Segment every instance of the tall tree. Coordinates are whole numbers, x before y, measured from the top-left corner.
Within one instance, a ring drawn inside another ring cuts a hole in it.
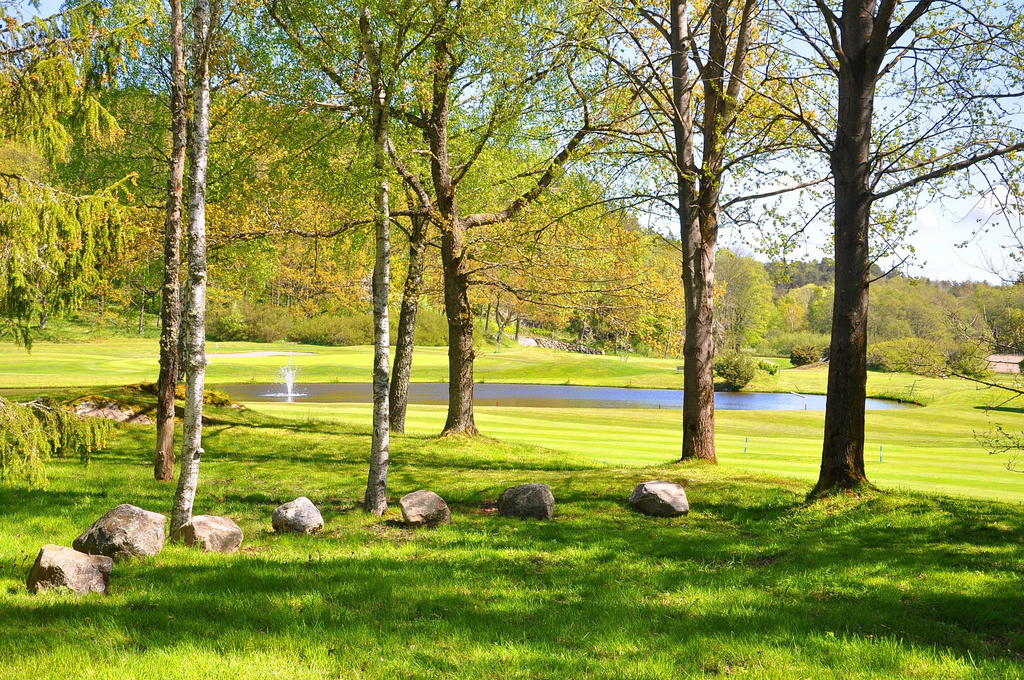
[[[219,0],[196,0],[193,10],[194,38],[192,45],[193,74],[192,83],[193,121],[190,163],[188,243],[188,294],[182,331],[186,336],[185,370],[186,374],[186,395],[184,409],[184,425],[180,474],[172,509],[171,534],[191,519],[198,482],[202,450],[202,421],[206,362],[205,347],[207,268],[206,239],[206,201],[211,99],[209,63],[220,7]]]
[[[173,478],[174,460],[174,414],[178,351],[178,339],[181,311],[180,279],[182,227],[182,205],[187,129],[186,88],[185,76],[183,0],[170,0],[171,16],[170,47],[171,51],[170,98],[172,145],[169,168],[164,236],[164,259],[161,310],[160,365],[156,419],[157,434],[154,476],[158,481],[169,481]]]
[[[50,169],[63,160],[75,138],[90,138],[107,143],[119,130],[115,119],[99,101],[100,88],[110,82],[122,62],[121,53],[137,36],[136,25],[105,27],[105,14],[98,4],[86,3],[50,17],[23,22],[7,13],[6,3],[0,3],[0,128],[0,276],[0,336],[9,334],[29,346],[31,321],[44,313],[58,312],[79,302],[96,274],[96,266],[117,248],[125,215],[118,197],[127,179],[74,189],[48,178]]]
[[[785,121],[773,113],[771,100],[762,93],[777,76],[771,64],[768,41],[755,41],[756,32],[766,30],[758,0],[712,0],[691,6],[686,0],[670,0],[665,10],[633,2],[605,10],[615,26],[614,37],[589,46],[615,65],[629,86],[640,92],[634,154],[669,167],[671,191],[658,188],[653,209],[667,205],[666,217],[678,223],[685,303],[684,378],[682,459],[717,461],[714,440],[714,334],[715,262],[720,224],[727,209],[787,190],[766,192],[758,186],[776,182],[783,187],[792,183],[784,168],[771,162],[786,149]],[[643,188],[639,196],[650,196],[650,189]],[[663,77],[666,63],[671,78]]]
[[[375,262],[373,274],[374,362],[373,369],[373,429],[368,480],[364,503],[365,510],[379,516],[387,510],[387,473],[388,469],[390,428],[388,376],[390,366],[389,357],[390,330],[389,324],[390,254],[391,249],[389,187],[386,162],[389,143],[388,138],[391,94],[395,79],[386,77],[382,70],[380,51],[371,28],[371,14],[367,7],[359,18],[359,34],[363,55],[366,61],[370,87],[370,126],[373,136],[373,162],[375,186],[374,230],[375,234]]]
[[[839,8],[820,0],[813,5],[778,5],[792,28],[790,42],[808,46],[794,51],[793,60],[803,59],[803,78],[816,84],[788,112],[810,131],[827,160],[834,192],[835,291],[822,462],[815,494],[853,488],[866,482],[864,460],[867,324],[871,265],[900,236],[899,204],[913,206],[920,192],[927,190],[930,197],[979,193],[1015,174],[1012,154],[1023,149],[1024,131],[1014,113],[1024,80],[1019,51],[1022,29],[1019,6],[994,8],[986,2],[948,3],[924,0],[903,4],[893,0],[844,0]]]
[[[417,168],[411,160],[401,177],[422,197],[441,235],[440,246],[443,272],[445,311],[449,328],[449,379],[448,412],[443,434],[476,434],[473,408],[474,314],[470,293],[473,277],[472,231],[489,226],[498,228],[521,217],[556,184],[570,164],[587,155],[613,127],[614,113],[599,73],[593,73],[585,55],[575,48],[576,38],[567,38],[563,31],[574,34],[588,29],[575,2],[543,10],[531,2],[514,2],[497,6],[485,3],[456,7],[435,3],[429,7],[431,29],[419,58],[431,87],[415,90],[410,101],[396,102],[396,116],[422,134],[428,144],[427,168]],[[550,126],[551,111],[565,118],[558,135],[547,135],[548,151],[539,153],[524,138],[524,130],[535,126],[538,137]],[[488,165],[498,144],[505,144],[507,151],[496,169]],[[480,89],[477,97],[462,97],[467,87]],[[561,16],[557,31],[551,24],[553,15]],[[429,173],[429,181],[418,181],[418,172]],[[494,176],[508,166],[512,173]]]

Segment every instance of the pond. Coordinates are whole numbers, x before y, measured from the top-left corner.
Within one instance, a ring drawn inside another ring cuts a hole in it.
[[[555,385],[476,383],[474,387],[474,404],[484,406],[574,408],[620,408],[681,409],[683,394],[681,390]],[[294,394],[288,397],[282,385],[250,384],[232,384],[215,386],[239,402],[279,402],[368,403],[372,402],[372,386],[367,383],[309,383],[295,385]],[[824,410],[827,398],[822,395],[800,395],[789,393],[718,392],[715,396],[716,408],[726,410]],[[448,383],[411,383],[409,390],[409,403],[447,405]],[[909,407],[893,401],[868,399],[865,407],[870,410],[900,409]]]

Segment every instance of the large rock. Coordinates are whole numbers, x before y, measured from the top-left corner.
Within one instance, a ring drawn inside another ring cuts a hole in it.
[[[167,520],[164,515],[148,511],[129,504],[122,504],[113,509],[98,520],[73,542],[74,549],[85,553],[103,555],[117,559],[125,557],[149,556],[158,554],[162,551],[166,538],[166,528]]]
[[[234,521],[226,517],[201,515],[194,517],[177,530],[172,537],[172,542],[182,542],[188,546],[197,546],[207,552],[213,552],[232,553],[238,550],[244,538],[243,533]]]
[[[405,523],[412,526],[419,526],[431,528],[452,523],[451,513],[445,501],[437,494],[428,490],[418,490],[403,497],[399,502]]]
[[[33,593],[66,587],[79,594],[87,594],[91,592],[103,593],[107,592],[114,560],[107,556],[86,554],[63,546],[49,544],[43,546],[29,574],[27,581],[28,590]]]
[[[321,514],[314,504],[306,497],[300,497],[290,502],[283,504],[274,510],[272,518],[272,524],[275,531],[280,532],[292,532],[304,534],[310,534],[320,531],[325,525]]]
[[[548,484],[534,483],[511,487],[502,492],[497,503],[499,512],[503,515],[512,517],[527,518],[549,519],[553,516],[555,500]]]
[[[629,498],[629,504],[638,511],[647,515],[665,517],[673,517],[688,514],[689,506],[684,488],[679,484],[663,481],[648,481],[638,485]]]

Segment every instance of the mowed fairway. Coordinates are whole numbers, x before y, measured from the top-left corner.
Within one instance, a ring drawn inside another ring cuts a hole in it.
[[[944,380],[901,374],[870,373],[868,395],[920,400],[925,408],[868,412],[866,459],[869,479],[878,485],[1024,503],[1024,475],[1011,474],[1004,467],[1007,458],[989,456],[974,437],[998,423],[1008,430],[1024,430],[1024,416],[1016,403],[989,411],[1001,398],[996,390],[981,390],[959,380]],[[679,457],[681,414],[672,410],[505,408],[480,404],[477,409],[479,428],[490,438],[545,447],[555,456],[571,453],[603,464],[635,466],[665,464]],[[157,371],[156,341],[114,338],[88,343],[36,343],[31,353],[10,345],[0,346],[0,388],[68,388],[68,394],[84,393],[90,388],[155,380]],[[813,483],[820,461],[823,414],[819,412],[718,411],[716,437],[721,464],[743,470],[769,472]],[[678,387],[677,360],[575,355],[547,350],[516,348],[498,353],[491,347],[480,350],[475,373],[478,380],[509,383],[580,384],[643,387]],[[234,382],[276,382],[280,366],[290,360],[300,368],[298,382],[366,382],[370,374],[371,354],[369,347],[328,348],[315,346],[243,343],[210,344],[209,386]],[[370,411],[366,404],[250,404],[255,410],[278,416],[369,425]],[[827,372],[823,367],[783,370],[778,377],[760,376],[751,390],[824,394]],[[445,348],[416,348],[413,381],[441,381],[446,377],[447,360]],[[413,405],[409,413],[409,432],[422,436],[438,434],[444,422],[444,407]],[[248,352],[292,352],[290,356],[216,356]]]
[[[902,488],[1024,503],[1024,477],[1005,470],[1005,458],[989,457],[974,438],[973,431],[988,427],[984,411],[970,412],[954,419],[946,408],[930,407],[904,411],[868,413],[868,454],[866,463],[869,479],[882,488]],[[662,465],[678,459],[681,445],[681,411],[675,410],[534,409],[478,406],[476,422],[484,435],[505,441],[551,448],[553,457],[570,453],[613,466]],[[822,412],[718,411],[716,442],[721,465],[747,471],[767,472],[808,481],[808,490],[817,477],[820,462],[823,416]],[[259,412],[295,419],[368,425],[372,415],[368,404],[270,404],[262,403],[249,405]],[[406,432],[417,435],[437,435],[445,421],[444,407],[417,405],[410,407]],[[878,462],[879,444],[884,447],[884,462]],[[1013,413],[1014,422],[1020,422],[1021,416]]]

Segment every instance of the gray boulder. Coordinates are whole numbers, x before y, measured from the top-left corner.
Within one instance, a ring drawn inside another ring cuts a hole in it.
[[[188,546],[199,546],[203,551],[210,552],[232,553],[238,550],[244,538],[243,533],[234,521],[226,517],[201,515],[194,517],[177,530],[172,537],[172,542],[182,542]]]
[[[444,500],[437,494],[428,490],[419,490],[402,497],[399,503],[405,523],[411,526],[419,526],[431,528],[452,523],[451,511]]]
[[[629,498],[629,504],[638,511],[647,515],[663,517],[674,517],[689,514],[689,505],[684,488],[679,484],[663,481],[648,481],[638,485]]]
[[[166,538],[166,528],[167,520],[164,515],[148,511],[129,504],[121,504],[103,516],[73,542],[74,549],[88,554],[103,555],[117,559],[125,557],[150,556],[158,554],[162,551]]]
[[[311,534],[320,531],[325,525],[321,514],[314,504],[306,497],[300,497],[290,502],[283,504],[274,510],[272,518],[272,524],[275,531],[280,532],[291,532],[305,534]]]
[[[43,546],[28,576],[27,585],[28,590],[33,593],[66,587],[78,594],[87,594],[91,592],[103,593],[107,592],[114,560],[106,556],[86,554],[63,546],[49,544]]]
[[[549,519],[553,516],[555,500],[548,485],[539,483],[533,483],[512,487],[503,491],[498,500],[497,506],[500,514],[511,517]]]

